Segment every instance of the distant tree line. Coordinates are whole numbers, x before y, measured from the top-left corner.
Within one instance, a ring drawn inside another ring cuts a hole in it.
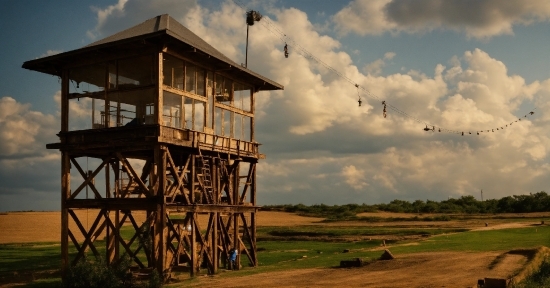
[[[550,211],[550,197],[546,192],[542,191],[528,195],[516,195],[504,197],[500,199],[491,199],[483,201],[479,201],[472,196],[462,196],[456,199],[452,198],[443,201],[419,200],[412,202],[401,200],[394,200],[387,204],[373,204],[375,205],[361,204],[331,205],[319,204],[307,206],[303,204],[289,205],[273,205],[263,206],[261,210],[272,210],[299,213],[301,215],[331,218],[354,218],[358,213],[379,211],[409,213],[457,213],[476,214],[517,213],[546,212]]]

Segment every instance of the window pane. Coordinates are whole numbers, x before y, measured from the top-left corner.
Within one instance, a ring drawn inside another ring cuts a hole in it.
[[[234,101],[233,103],[234,107],[241,109],[243,109],[242,102],[242,97],[241,92],[244,88],[244,85],[243,85],[239,83],[234,83]]]
[[[215,111],[215,134],[218,135],[222,135],[223,120],[222,115],[222,109],[220,108],[216,108]]]
[[[182,96],[172,93],[163,90],[163,125],[176,128],[182,128]]]
[[[230,111],[224,110],[224,123],[223,132],[223,136],[229,137],[233,136],[231,134],[231,122],[233,121],[231,121],[233,117],[231,117],[232,112]]]
[[[250,141],[252,141],[251,136],[251,117],[244,116],[243,123],[244,132],[244,136],[243,140]]]
[[[108,63],[108,87],[109,90],[113,90],[117,88],[117,72],[116,61],[112,61]]]
[[[215,98],[217,102],[223,103],[227,105],[230,105],[232,100],[232,81],[219,75],[216,75],[216,91]]]
[[[238,83],[234,83],[234,105],[235,107],[243,110],[249,112],[251,111],[251,88],[242,84]]]
[[[167,54],[163,54],[163,84],[177,89],[183,90],[183,61],[177,58]]]
[[[118,61],[118,89],[123,89],[150,85],[154,83],[153,79],[154,77],[152,69],[152,56],[147,55],[138,57],[123,59]]]
[[[139,96],[135,95],[134,91],[109,92],[110,108],[110,127],[131,126],[136,126],[141,124],[138,120],[136,116],[136,108],[135,101],[130,101]]]
[[[238,92],[241,94],[242,108],[245,111],[250,112],[252,111],[251,102],[252,104],[251,99],[252,91],[249,87],[243,86],[244,89]]]
[[[196,69],[197,85],[197,90],[196,94],[203,96],[206,96],[205,91],[205,73],[203,69],[198,68]]]
[[[155,93],[155,89],[152,87],[147,89],[129,90],[119,90],[109,91],[108,97],[110,101],[110,126],[134,126],[146,124],[153,124],[157,121],[154,117],[154,101],[156,97]],[[94,117],[97,124],[99,117]],[[96,110],[98,109],[97,100],[96,101]],[[100,111],[105,111],[102,107]]]
[[[185,68],[185,82],[185,91],[192,93],[196,93],[196,81],[195,70],[196,70],[195,66],[189,63],[186,63]]]
[[[243,140],[243,138],[242,131],[243,133],[242,124],[243,116],[235,113],[235,117],[234,134],[234,138]]]
[[[206,94],[208,98],[208,102],[207,109],[208,111],[206,121],[206,126],[212,128],[212,113],[214,105],[213,98],[213,84],[214,86],[213,77],[213,73],[208,71],[207,76],[207,83]]]
[[[184,105],[185,107],[184,115],[185,119],[185,123],[184,128],[188,129],[192,129],[193,119],[193,110],[192,112],[193,106],[193,99],[186,97],[184,97],[185,99]]]
[[[105,64],[94,64],[92,65],[78,67],[70,69],[69,74],[70,83],[69,88],[69,93],[80,93],[82,94],[94,92],[103,91],[105,86],[105,79],[106,69]]]
[[[204,127],[205,109],[206,103],[201,101],[195,100],[195,115],[194,120],[195,118],[195,123],[194,130],[199,131],[204,131]]]

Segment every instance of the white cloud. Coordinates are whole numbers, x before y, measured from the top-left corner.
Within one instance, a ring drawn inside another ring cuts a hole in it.
[[[346,183],[352,187],[353,189],[358,190],[368,186],[368,182],[365,182],[365,178],[364,171],[360,169],[358,169],[353,165],[347,165],[349,166],[344,166],[342,169],[341,175],[344,179]]]
[[[382,59],[378,59],[366,65],[363,69],[364,73],[373,75],[377,76],[381,74],[382,73],[382,69],[387,65],[387,60],[389,60],[393,59],[396,55],[396,53],[392,52],[387,52]]]
[[[44,149],[44,143],[39,140],[51,139],[55,137],[54,126],[57,122],[53,115],[46,115],[40,112],[31,110],[29,104],[25,104],[19,103],[14,99],[10,97],[4,97],[0,99],[0,157],[18,157],[18,155],[41,154],[39,150]],[[48,132],[52,134],[48,136]]]
[[[550,2],[543,0],[510,0],[506,1],[492,0],[467,1],[457,0],[421,0],[417,1],[405,0],[354,0],[333,17],[337,30],[344,34],[351,33],[362,35],[378,35],[386,32],[395,33],[403,32],[410,33],[420,33],[438,29],[449,30],[465,33],[468,37],[479,38],[485,38],[503,34],[513,34],[513,27],[519,25],[529,25],[535,22],[550,21]]]
[[[284,85],[285,91],[258,93],[256,111],[256,140],[262,143],[261,152],[268,156],[258,164],[258,198],[261,204],[283,203],[330,204],[387,202],[395,198],[407,200],[424,199],[438,200],[478,192],[481,187],[489,198],[540,191],[548,182],[548,148],[550,144],[550,116],[543,112],[550,109],[550,80],[528,83],[519,75],[511,75],[505,64],[482,50],[476,49],[451,58],[449,66],[436,65],[431,73],[410,70],[388,75],[378,72],[397,55],[387,52],[378,64],[372,66],[373,74],[356,67],[349,54],[341,51],[342,44],[338,40],[320,33],[301,10],[270,8],[265,16],[274,26],[263,20],[250,28],[249,68]],[[243,62],[246,27],[243,21],[244,12],[232,2],[227,1],[214,11],[194,4],[172,16],[236,62]],[[353,1],[334,18],[340,31],[350,33],[363,27],[368,34],[437,29],[458,29],[473,37],[486,37],[503,30],[491,30],[482,25],[469,26],[429,20],[425,26],[414,26],[410,29],[380,13],[390,1]],[[51,130],[47,134],[55,137],[57,126],[50,122],[50,115],[37,115],[29,106],[8,99],[0,108],[0,120],[11,124],[6,131],[26,131],[20,135],[6,134],[2,153],[14,157],[23,151],[42,151],[45,141],[37,141],[44,127]],[[150,18],[152,13],[142,16],[150,7],[148,2],[127,0],[98,10],[98,23],[92,34],[105,36]],[[267,28],[277,27],[298,44],[353,82],[336,75],[322,63],[303,57],[295,43],[290,43],[290,58],[285,58],[282,51],[284,42]],[[544,20],[544,8],[539,14],[515,13],[508,22],[514,25]],[[533,116],[496,132],[476,134],[475,130],[501,127],[529,112],[533,104],[538,107]],[[465,136],[455,134],[423,131],[423,121],[452,130],[474,132]],[[407,117],[389,108],[387,118],[383,117],[381,99],[411,116]],[[71,113],[85,117],[88,103],[82,102],[71,109]],[[363,106],[357,106],[357,90],[354,83],[369,91],[370,95],[362,94]],[[173,9],[172,3],[155,5],[155,16],[163,9]],[[25,143],[39,143],[35,146],[26,147]],[[348,15],[346,26],[340,22]],[[58,173],[53,177],[58,184]],[[393,1],[405,5],[409,2]]]
[[[93,40],[97,40],[131,27],[153,17],[163,14],[169,14],[177,19],[183,15],[186,15],[189,10],[197,7],[197,0],[119,0],[116,4],[110,5],[103,7],[92,6],[92,11],[97,14],[97,23],[94,29],[88,31],[87,34]]]

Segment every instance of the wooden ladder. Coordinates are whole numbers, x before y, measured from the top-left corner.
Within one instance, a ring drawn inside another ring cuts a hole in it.
[[[198,178],[199,178],[199,182],[202,186],[204,194],[206,198],[207,203],[214,203],[214,193],[212,183],[212,178],[210,164],[208,160],[202,154],[199,148],[199,154],[197,158],[198,162],[200,166],[200,174],[197,174]]]

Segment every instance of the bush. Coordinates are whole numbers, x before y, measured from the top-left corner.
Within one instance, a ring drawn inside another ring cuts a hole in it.
[[[77,264],[69,269],[63,283],[63,287],[72,288],[88,287],[93,288],[107,288],[132,287],[155,288],[163,286],[161,280],[156,270],[151,273],[151,276],[147,282],[137,282],[132,276],[132,274],[129,269],[131,261],[129,257],[125,257],[117,265],[108,265],[104,259],[90,260],[86,258],[81,259]]]
[[[537,271],[531,275],[519,285],[514,287],[523,288],[550,287],[550,259],[546,258],[541,264],[538,271]]]

